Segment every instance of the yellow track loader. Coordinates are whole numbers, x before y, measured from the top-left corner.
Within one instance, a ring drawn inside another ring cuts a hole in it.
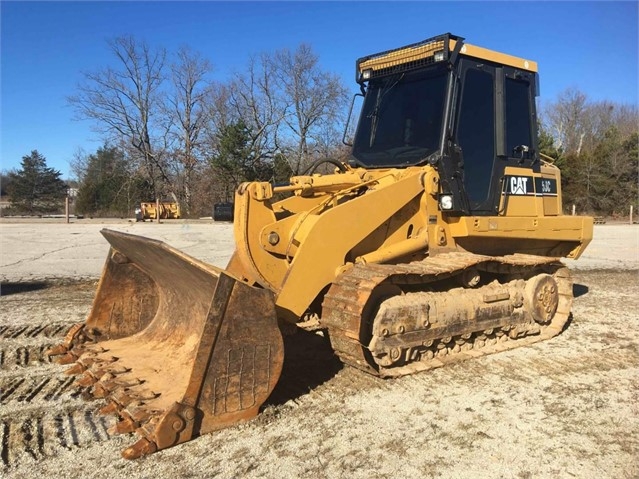
[[[593,218],[562,215],[560,171],[538,151],[535,100],[538,84],[536,62],[465,44],[462,37],[444,34],[418,43],[360,58],[356,64],[356,78],[364,98],[349,161],[323,160],[335,168],[332,174],[316,174],[319,163],[284,186],[261,181],[242,184],[235,194],[234,227],[236,250],[225,270],[213,267],[157,241],[108,230],[102,232],[111,245],[91,313],[85,323],[73,326],[62,344],[49,351],[62,363],[73,364],[69,372],[96,397],[108,400],[102,411],[120,416],[113,432],[136,432],[140,439],[122,454],[132,459],[254,417],[278,381],[285,353],[280,329],[287,323],[326,334],[337,356],[347,364],[379,377],[395,377],[544,340],[559,333],[568,319],[573,298],[570,273],[558,258],[578,258],[592,238]]]

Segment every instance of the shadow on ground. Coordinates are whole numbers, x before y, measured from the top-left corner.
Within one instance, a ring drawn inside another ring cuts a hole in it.
[[[52,286],[48,283],[43,281],[37,281],[35,282],[12,282],[0,283],[0,296],[4,296],[42,290]]]
[[[343,365],[334,354],[327,338],[315,333],[299,330],[294,334],[284,336],[285,358],[281,377],[274,390],[264,406],[276,406],[301,397],[332,378],[342,369]]]
[[[298,330],[295,334],[284,336],[285,356],[282,374],[273,392],[263,407],[282,405],[290,400],[294,400],[308,393],[322,384],[330,380],[344,367],[334,354],[327,338],[318,334],[302,330]],[[588,286],[581,284],[573,284],[573,293],[575,298],[588,294],[589,290]],[[563,329],[568,328],[573,320],[571,313]]]
[[[581,284],[573,284],[573,295],[576,299],[577,298],[586,294],[590,291],[589,290],[588,286]]]

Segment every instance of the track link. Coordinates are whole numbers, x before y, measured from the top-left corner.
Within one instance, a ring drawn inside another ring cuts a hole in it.
[[[518,254],[498,257],[493,257],[461,252],[453,252],[430,257],[422,261],[401,265],[357,265],[336,279],[324,299],[321,323],[328,329],[333,348],[343,362],[372,374],[384,377],[395,377],[440,367],[446,364],[495,353],[534,343],[557,335],[563,328],[569,316],[573,298],[570,274],[563,264],[554,258]],[[403,348],[406,355],[401,364],[390,367],[382,367],[375,363],[369,351],[369,344],[374,316],[381,302],[409,291],[447,291],[452,283],[451,278],[459,278],[470,269],[503,277],[529,274],[533,271],[552,275],[558,287],[558,306],[552,320],[536,329],[537,335],[522,335],[517,321],[496,323],[497,327],[488,327],[483,323],[452,335],[444,332],[439,336],[430,337],[428,346],[419,350],[409,347]]]

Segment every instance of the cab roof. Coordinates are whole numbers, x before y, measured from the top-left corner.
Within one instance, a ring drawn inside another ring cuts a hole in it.
[[[513,56],[463,42],[464,38],[447,33],[423,41],[398,48],[363,57],[357,60],[356,68],[357,81],[361,83],[364,72],[368,70],[373,71],[375,75],[389,73],[396,69],[403,70],[402,66],[409,66],[411,69],[450,59],[458,42],[462,42],[459,54],[463,56],[475,58],[536,73],[538,69],[537,63],[531,60]]]

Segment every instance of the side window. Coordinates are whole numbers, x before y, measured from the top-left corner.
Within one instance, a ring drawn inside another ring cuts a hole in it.
[[[466,191],[471,203],[477,204],[485,201],[488,196],[495,156],[495,125],[494,114],[495,104],[494,97],[493,76],[490,72],[474,69],[469,69],[465,72],[459,117],[457,140],[462,149],[464,162],[464,180]]]
[[[505,88],[506,104],[506,153],[510,156],[519,156],[514,153],[516,147],[524,145],[532,148],[531,135],[530,87],[529,82],[520,81],[510,78],[506,78]]]

